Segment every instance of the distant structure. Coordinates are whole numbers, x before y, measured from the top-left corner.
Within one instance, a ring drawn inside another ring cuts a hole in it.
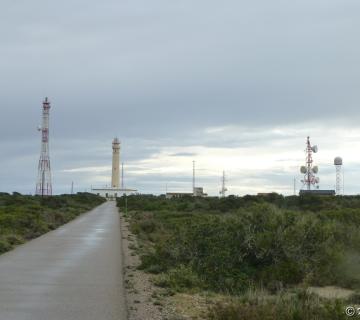
[[[120,188],[120,162],[120,143],[117,137],[113,140],[112,147],[113,151],[112,162],[112,188],[113,188],[117,189]]]
[[[204,194],[204,190],[203,187],[195,187],[194,192],[193,196],[194,195],[196,197],[205,197],[209,194],[205,193]]]
[[[120,142],[118,138],[114,138],[112,144],[112,148],[113,152],[112,155],[112,167],[111,188],[105,187],[100,188],[96,187],[95,188],[91,187],[91,192],[100,196],[104,197],[109,200],[114,200],[118,197],[129,193],[134,193],[138,190],[133,189],[129,189],[123,188],[123,181],[121,181],[121,188],[120,185]],[[123,176],[123,166],[122,168],[122,178]]]
[[[193,175],[192,186],[193,194],[195,197],[195,187],[196,189],[195,184],[195,161],[193,161]]]
[[[226,197],[226,192],[228,191],[226,187],[226,178],[225,171],[223,171],[222,180],[222,186],[220,192],[219,192],[221,197]]]
[[[51,196],[52,194],[51,168],[50,166],[49,143],[49,119],[50,103],[46,97],[43,103],[42,121],[42,125],[38,127],[38,131],[41,131],[41,152],[39,161],[38,166],[38,175],[35,194],[42,196]]]
[[[295,197],[296,193],[296,179],[294,176],[293,181],[293,194]]]
[[[192,161],[193,164],[192,169],[192,192],[167,192],[167,186],[166,189],[166,193],[165,195],[167,199],[175,198],[188,197],[186,196],[201,197],[205,197],[209,194],[204,193],[203,187],[196,187],[195,180],[196,172],[195,165],[195,161]]]
[[[336,195],[340,195],[342,190],[341,189],[341,175],[342,171],[343,159],[340,157],[335,157],[334,159],[334,163],[336,171],[336,185],[335,189],[336,191]]]
[[[121,188],[124,189],[124,164],[122,161],[121,170]]]
[[[166,199],[178,198],[189,197],[193,197],[194,195],[193,193],[187,192],[166,192]]]
[[[315,189],[319,189],[319,178],[314,175],[318,173],[318,168],[317,166],[313,166],[313,159],[312,157],[313,153],[317,153],[318,152],[318,148],[316,145],[312,146],[310,141],[310,137],[308,135],[307,139],[306,146],[305,154],[306,152],[306,164],[305,166],[301,166],[300,171],[304,176],[304,180],[303,178],[302,182],[306,187],[307,190],[311,190],[312,185]]]
[[[320,179],[316,175],[318,172],[318,167],[313,165],[313,157],[312,159],[313,153],[318,153],[318,148],[316,145],[312,146],[310,141],[310,137],[307,137],[306,148],[305,152],[306,154],[306,166],[301,166],[300,171],[304,175],[304,179],[301,181],[306,188],[301,190],[300,191],[300,195],[312,194],[321,195],[335,195],[335,190],[319,190],[319,183]]]
[[[305,195],[310,194],[314,195],[329,196],[335,196],[335,190],[300,190],[300,195]]]

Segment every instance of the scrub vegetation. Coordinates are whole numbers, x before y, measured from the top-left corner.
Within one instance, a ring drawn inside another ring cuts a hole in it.
[[[308,286],[335,286],[357,290],[360,286],[359,266],[360,262],[360,196],[326,197],[308,195],[285,197],[275,194],[260,196],[254,196],[218,198],[192,198],[166,199],[162,196],[127,196],[127,215],[130,221],[132,232],[136,234],[140,242],[141,268],[156,275],[156,284],[173,292],[212,292],[233,297],[211,309],[208,318],[215,319],[345,319],[344,308],[346,301],[322,299],[307,291]],[[123,209],[125,205],[125,198],[118,198],[118,206]],[[262,294],[249,294],[249,292],[262,292]]]
[[[5,193],[0,193],[0,254],[10,250],[16,246],[56,228],[66,223],[85,212],[104,202],[104,199],[89,193],[79,193],[75,195],[61,195],[49,197],[30,196],[22,195],[18,193],[9,194]]]

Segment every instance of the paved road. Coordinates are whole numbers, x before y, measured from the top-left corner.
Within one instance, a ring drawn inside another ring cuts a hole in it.
[[[114,202],[107,202],[73,221],[4,255],[0,256],[0,320],[126,320],[125,300],[123,291],[121,249],[120,221]]]

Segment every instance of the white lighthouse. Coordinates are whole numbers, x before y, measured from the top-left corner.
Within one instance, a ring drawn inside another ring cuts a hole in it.
[[[91,187],[92,193],[102,196],[109,200],[114,200],[118,197],[122,196],[124,194],[132,194],[138,191],[135,189],[124,188],[123,185],[124,181],[121,181],[120,185],[120,142],[118,138],[114,138],[112,142],[112,170],[111,183],[111,187],[107,186],[97,187]]]
[[[111,184],[113,189],[119,189],[120,187],[120,142],[118,138],[114,138],[112,145],[113,152],[112,161],[112,180]]]

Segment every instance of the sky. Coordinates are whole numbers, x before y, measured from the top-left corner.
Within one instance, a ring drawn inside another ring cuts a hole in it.
[[[70,193],[72,180],[76,191],[89,191],[92,186],[110,185],[112,140],[116,136],[121,140],[121,157],[124,164],[124,186],[137,189],[142,193],[163,193],[167,191],[192,191],[192,160],[196,161],[196,184],[212,195],[219,195],[222,171],[226,172],[228,193],[241,195],[265,192],[293,193],[294,177],[297,190],[302,187],[299,167],[305,163],[305,144],[307,135],[320,149],[313,159],[319,167],[320,189],[333,189],[335,182],[334,156],[343,156],[345,194],[360,194],[360,107],[360,62],[359,21],[360,5],[359,0],[272,0],[225,0],[221,1],[205,0],[189,1],[149,0],[78,0],[48,1],[2,0],[0,8],[0,191],[34,193],[40,152],[40,136],[36,129],[41,122],[42,101],[47,95],[51,103],[50,126],[50,152],[54,193]]]

